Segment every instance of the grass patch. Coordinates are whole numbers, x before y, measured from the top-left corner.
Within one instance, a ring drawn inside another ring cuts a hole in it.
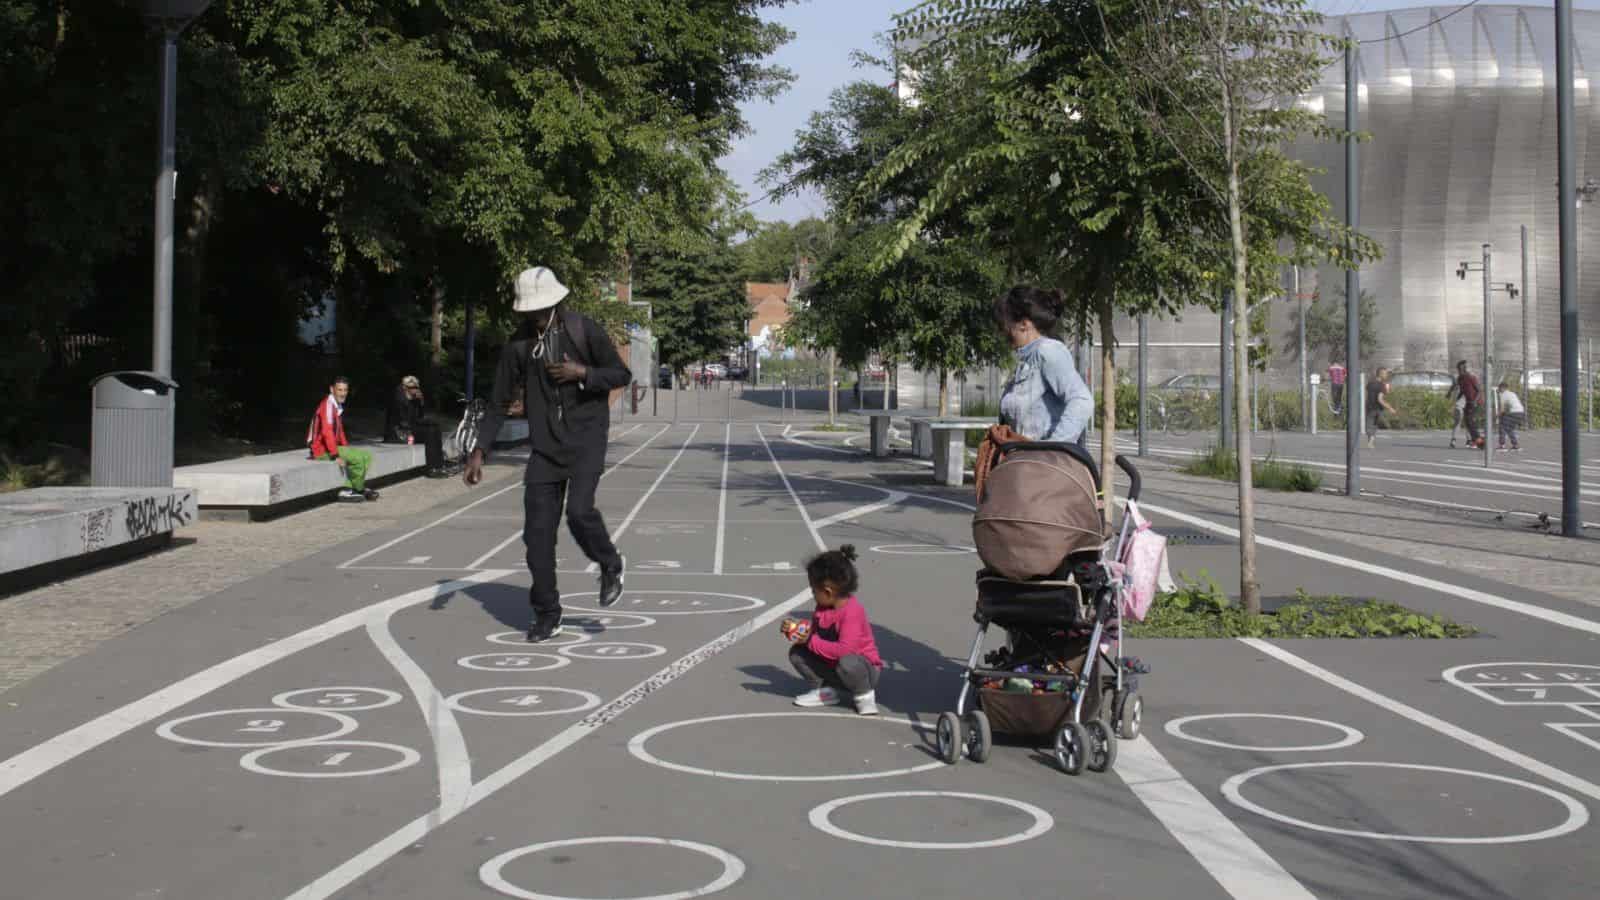
[[[1203,570],[1195,580],[1180,576],[1180,587],[1175,591],[1158,596],[1145,623],[1128,622],[1128,636],[1140,638],[1412,638],[1436,639],[1469,637],[1477,630],[1441,616],[1420,613],[1395,603],[1368,598],[1308,595],[1303,589],[1297,590],[1295,599],[1275,609],[1253,617],[1235,604]]]
[[[0,494],[40,487],[80,485],[88,482],[88,461],[85,455],[69,448],[51,446],[20,457],[14,457],[10,453],[0,452]]]
[[[1296,492],[1314,492],[1321,489],[1323,477],[1319,470],[1300,464],[1286,463],[1269,457],[1252,466],[1252,484],[1258,488]],[[1234,452],[1212,445],[1203,453],[1179,469],[1187,474],[1235,482],[1239,477],[1238,457]]]
[[[824,423],[813,427],[809,430],[820,432],[852,432],[860,430],[856,427],[845,425]]]

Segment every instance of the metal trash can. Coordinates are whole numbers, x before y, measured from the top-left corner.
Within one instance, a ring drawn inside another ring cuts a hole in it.
[[[173,483],[175,399],[177,383],[168,377],[149,371],[120,371],[101,376],[92,383],[91,459],[91,483],[95,486],[170,487]]]

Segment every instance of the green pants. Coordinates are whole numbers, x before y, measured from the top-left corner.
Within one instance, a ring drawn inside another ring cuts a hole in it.
[[[339,447],[338,456],[345,461],[346,482],[350,489],[356,492],[364,492],[366,475],[371,465],[372,455],[369,450],[348,446]],[[319,454],[316,459],[328,459],[327,454]]]

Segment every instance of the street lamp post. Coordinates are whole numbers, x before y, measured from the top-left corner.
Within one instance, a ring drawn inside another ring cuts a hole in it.
[[[1516,299],[1521,293],[1516,285],[1508,282],[1498,286],[1491,281],[1492,263],[1492,245],[1485,242],[1482,246],[1482,258],[1480,263],[1461,261],[1456,270],[1457,277],[1464,281],[1469,271],[1480,271],[1482,276],[1483,312],[1483,336],[1482,381],[1480,389],[1480,400],[1488,394],[1488,401],[1484,404],[1485,414],[1485,428],[1482,436],[1485,468],[1491,467],[1493,450],[1489,443],[1494,430],[1495,404],[1499,399],[1492,373],[1493,358],[1492,353],[1493,331],[1491,300],[1492,293],[1498,291],[1506,293],[1511,299]]]
[[[170,378],[172,373],[172,300],[174,241],[174,209],[176,197],[175,138],[177,51],[178,38],[188,25],[210,5],[211,0],[138,0],[138,8],[151,27],[159,30],[162,38],[161,85],[159,128],[158,170],[155,182],[154,289],[152,370]]]

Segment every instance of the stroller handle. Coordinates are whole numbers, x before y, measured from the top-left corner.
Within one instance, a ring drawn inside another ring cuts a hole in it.
[[[1119,454],[1115,458],[1115,464],[1128,475],[1130,482],[1127,499],[1137,501],[1141,492],[1142,480],[1140,474],[1131,461],[1125,455]]]

